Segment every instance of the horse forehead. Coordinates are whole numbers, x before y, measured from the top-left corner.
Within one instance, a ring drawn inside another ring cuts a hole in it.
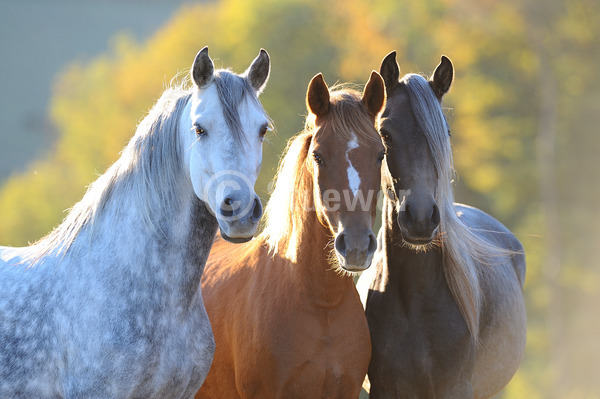
[[[384,122],[386,119],[412,116],[412,112],[409,94],[405,84],[401,83],[394,88],[392,92],[388,94],[384,111],[381,116]]]
[[[194,119],[211,115],[223,115],[223,107],[219,98],[217,89],[214,83],[203,89],[194,88],[191,98],[191,114]]]
[[[397,107],[392,110],[381,118],[380,127],[381,131],[385,131],[397,140],[401,138],[405,140],[415,140],[426,139],[409,104],[407,107]]]
[[[330,128],[328,129],[320,129],[316,132],[312,142],[312,151],[316,150],[325,153],[331,157],[337,157],[344,159],[350,156],[354,159],[363,159],[366,153],[378,153],[384,150],[383,144],[377,135],[375,128],[372,133],[373,137],[372,139],[366,134],[362,133],[361,135],[356,134],[355,130],[350,130],[343,133]]]
[[[215,83],[202,90],[195,89],[192,96],[190,113],[192,121],[194,122],[203,120],[214,127],[215,124],[224,125],[228,125],[225,107],[220,99]],[[243,131],[242,134],[254,134],[257,126],[268,123],[268,119],[262,106],[256,98],[252,98],[250,94],[246,94],[235,107],[235,110]]]
[[[243,124],[249,123],[262,124],[268,122],[266,114],[260,103],[255,98],[251,98],[250,95],[246,95],[239,105],[238,108],[238,112],[240,119]]]

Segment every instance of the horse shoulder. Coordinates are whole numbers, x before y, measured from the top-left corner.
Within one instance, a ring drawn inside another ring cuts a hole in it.
[[[58,305],[55,299],[56,285],[51,273],[47,273],[48,268],[40,265],[33,265],[27,260],[30,253],[30,247],[19,248],[0,247],[0,397],[13,397],[17,391],[24,397],[61,397],[63,388],[56,378],[55,369],[60,364],[61,356],[50,343],[56,342],[60,334],[56,323],[54,311]],[[51,266],[48,261],[46,266]]]
[[[498,221],[479,209],[464,205],[456,204],[456,210],[461,220],[484,238],[493,244],[511,252],[509,261],[492,262],[488,265],[481,265],[482,278],[480,282],[485,296],[484,307],[481,314],[480,341],[477,351],[472,381],[475,398],[492,396],[506,385],[517,369],[524,351],[526,336],[526,317],[524,300],[522,290],[525,273],[525,259],[522,245],[510,231]]]
[[[483,211],[477,208],[462,204],[455,204],[455,208],[461,221],[471,228],[484,238],[493,244],[501,248],[512,252],[510,256],[512,268],[521,287],[523,287],[526,273],[526,264],[525,260],[524,249],[521,243],[512,232],[496,219]]]

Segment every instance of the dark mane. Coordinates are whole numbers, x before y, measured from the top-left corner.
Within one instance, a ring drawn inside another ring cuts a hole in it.
[[[243,140],[242,124],[238,110],[239,107],[246,98],[253,102],[259,109],[263,109],[254,90],[247,79],[235,74],[228,70],[216,70],[213,78],[223,110],[224,117],[227,125],[236,139],[240,141]]]

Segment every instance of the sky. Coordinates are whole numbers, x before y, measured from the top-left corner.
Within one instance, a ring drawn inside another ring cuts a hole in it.
[[[56,134],[48,117],[48,106],[55,76],[73,62],[90,60],[110,47],[111,38],[120,33],[129,33],[137,42],[142,42],[164,24],[182,4],[192,2],[188,0],[14,0],[0,0],[0,81],[0,186],[13,173],[23,171],[29,163],[51,149]]]

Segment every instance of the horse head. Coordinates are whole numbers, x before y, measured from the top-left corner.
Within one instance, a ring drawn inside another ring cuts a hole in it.
[[[387,98],[386,106],[381,118],[380,133],[387,149],[386,165],[388,170],[384,172],[384,191],[390,200],[395,203],[397,210],[397,221],[404,241],[417,247],[430,244],[437,234],[441,219],[439,206],[440,186],[443,191],[449,184],[451,171],[451,151],[449,141],[449,130],[441,108],[442,97],[449,89],[453,79],[453,67],[451,61],[443,56],[431,79],[427,81],[418,75],[410,74],[399,80],[399,69],[396,59],[396,53],[392,52],[386,56],[382,62],[380,71],[385,83]]]
[[[313,199],[319,220],[332,231],[335,237],[334,244],[335,255],[342,269],[351,272],[362,271],[369,267],[377,245],[372,229],[376,211],[376,199],[380,186],[381,165],[384,154],[384,147],[377,134],[375,123],[385,101],[384,83],[378,73],[373,71],[361,97],[353,98],[345,90],[330,91],[321,74],[317,74],[310,82],[307,93],[307,107],[314,119],[314,131],[308,153],[313,182]]]
[[[184,138],[185,163],[195,195],[204,202],[217,219],[223,238],[233,242],[243,242],[251,239],[262,215],[262,205],[254,190],[254,185],[261,167],[262,155],[262,145],[265,135],[270,128],[270,122],[258,98],[268,79],[270,68],[270,59],[266,50],[261,50],[245,73],[237,75],[227,70],[215,70],[206,46],[197,54],[191,69],[191,75],[194,86],[188,112],[184,114],[180,123],[180,133]]]

